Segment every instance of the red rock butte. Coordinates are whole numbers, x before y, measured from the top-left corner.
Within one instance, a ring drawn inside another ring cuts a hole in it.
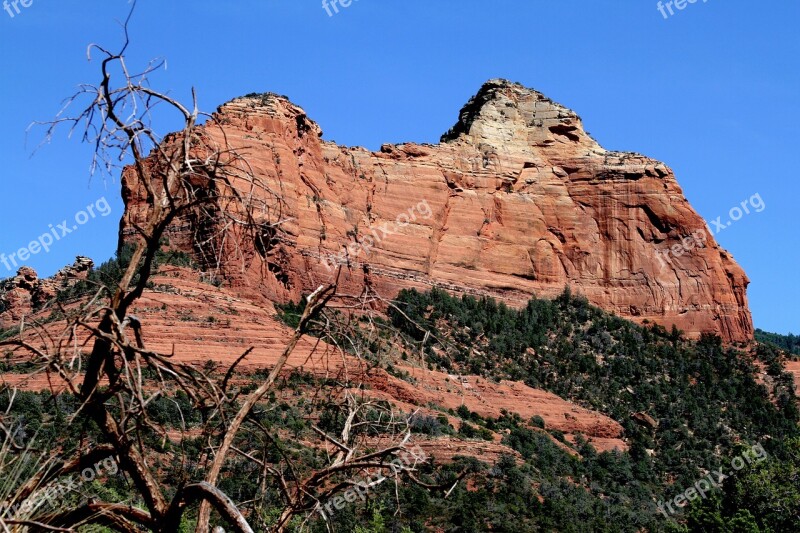
[[[518,307],[532,296],[553,297],[569,286],[599,307],[623,317],[677,327],[693,338],[704,332],[717,333],[727,342],[751,341],[754,331],[745,293],[749,280],[731,256],[715,242],[702,218],[691,207],[668,166],[639,154],[604,150],[584,129],[578,115],[535,91],[504,80],[490,80],[461,110],[458,122],[434,145],[408,143],[382,146],[379,152],[342,146],[323,140],[321,128],[287,98],[272,94],[238,98],[220,107],[202,129],[203,136],[243,153],[252,172],[280,197],[280,223],[271,230],[268,249],[254,242],[212,243],[215,249],[225,251],[221,265],[203,260],[218,221],[211,215],[191,214],[174,223],[169,232],[170,245],[196,254],[205,270],[217,269],[244,294],[276,301],[295,299],[335,276],[342,262],[341,289],[355,295],[367,288],[391,299],[402,288],[426,289],[435,286],[456,292],[491,296]],[[144,190],[130,169],[123,174],[123,197],[127,208],[120,228],[123,241],[133,235],[132,224],[142,222]],[[679,256],[662,253],[699,230],[709,234],[704,247],[695,247]],[[265,227],[277,221],[264,216]]]

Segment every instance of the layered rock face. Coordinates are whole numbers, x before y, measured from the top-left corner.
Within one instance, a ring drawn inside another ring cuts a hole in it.
[[[537,92],[504,80],[491,80],[463,108],[457,123],[437,145],[384,145],[379,152],[344,147],[321,139],[321,129],[285,97],[270,95],[239,98],[222,106],[204,128],[203,135],[243,152],[252,171],[281,197],[267,223],[279,223],[269,236],[269,249],[257,242],[236,242],[236,254],[223,254],[223,263],[211,265],[248,293],[276,300],[295,298],[338,275],[342,291],[358,294],[366,288],[390,299],[402,288],[439,286],[454,291],[491,296],[519,306],[532,295],[554,296],[568,285],[596,305],[621,316],[680,328],[695,337],[704,332],[718,333],[727,341],[750,341],[754,330],[746,299],[747,276],[710,235],[680,255],[664,252],[707,227],[688,203],[668,166],[639,154],[606,151],[584,131],[579,116]],[[215,221],[193,216],[175,223],[170,234],[172,245],[200,255],[198,234],[208,234]],[[130,171],[123,175],[123,195],[126,205],[121,238],[130,238],[133,223],[142,222],[143,189]],[[219,242],[219,250],[232,245]]]

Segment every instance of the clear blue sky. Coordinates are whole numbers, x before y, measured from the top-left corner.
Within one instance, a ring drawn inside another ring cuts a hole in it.
[[[434,142],[453,124],[462,105],[487,78],[504,77],[537,89],[581,114],[587,128],[606,148],[644,153],[670,164],[692,205],[709,222],[758,192],[767,208],[746,216],[716,236],[752,278],[748,295],[757,327],[784,333],[800,333],[800,251],[797,234],[800,188],[795,161],[800,145],[800,31],[800,3],[795,1],[699,0],[665,20],[652,0],[358,0],[329,17],[319,0],[140,0],[132,26],[131,62],[140,65],[152,57],[166,57],[169,69],[156,79],[156,85],[184,98],[195,85],[205,111],[244,93],[272,91],[287,95],[319,122],[329,140],[376,149],[384,142]],[[47,276],[82,253],[100,261],[113,255],[121,206],[118,179],[88,178],[89,148],[62,135],[30,158],[41,132],[35,132],[26,145],[25,129],[31,121],[50,119],[79,82],[98,81],[96,66],[85,61],[89,41],[115,46],[121,35],[116,21],[127,14],[128,0],[34,0],[13,17],[0,10],[0,48],[3,61],[0,82],[0,154],[2,158],[2,200],[0,204],[0,253],[10,254],[103,196],[108,198],[113,214],[95,218],[25,262]],[[12,275],[0,262],[0,278]]]

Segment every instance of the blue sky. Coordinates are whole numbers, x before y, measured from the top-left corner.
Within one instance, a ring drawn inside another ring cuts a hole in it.
[[[226,100],[246,93],[272,91],[287,95],[323,127],[326,139],[375,149],[385,142],[434,142],[455,122],[458,110],[486,79],[504,77],[537,89],[581,114],[587,129],[605,148],[643,153],[670,164],[693,207],[709,222],[758,193],[766,206],[760,213],[750,213],[715,236],[752,278],[748,294],[756,326],[781,333],[800,332],[798,315],[800,250],[797,236],[799,181],[793,162],[799,146],[800,96],[800,3],[794,1],[700,0],[665,18],[651,0],[358,0],[330,17],[319,0],[140,0],[132,26],[129,62],[140,66],[153,57],[165,57],[169,67],[153,81],[182,99],[196,86],[202,108],[211,111]],[[47,276],[83,253],[99,262],[113,255],[122,208],[117,177],[88,176],[91,149],[62,134],[31,157],[42,130],[25,133],[31,121],[50,119],[79,82],[97,81],[96,65],[86,61],[86,45],[92,41],[115,47],[121,36],[117,21],[127,14],[128,0],[34,0],[13,17],[0,10],[0,48],[3,60],[0,82],[0,142],[2,193],[0,208],[0,253],[10,254],[60,223],[93,205],[94,217],[25,262]],[[112,214],[102,217],[100,204],[107,198]],[[13,274],[0,262],[0,279]]]

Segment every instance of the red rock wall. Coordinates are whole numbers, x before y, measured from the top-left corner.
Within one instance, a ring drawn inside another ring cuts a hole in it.
[[[358,295],[366,286],[389,298],[402,288],[440,286],[457,291],[495,296],[512,304],[523,304],[531,295],[554,296],[568,284],[595,304],[620,316],[676,326],[695,337],[704,332],[717,332],[727,341],[748,341],[754,332],[746,298],[747,276],[710,235],[705,244],[678,257],[657,254],[706,226],[686,200],[671,170],[664,164],[637,154],[605,151],[584,131],[579,116],[536,92],[499,79],[488,82],[464,108],[458,122],[437,145],[385,145],[378,153],[322,141],[320,128],[298,107],[278,95],[237,99],[220,107],[204,133],[223,145],[223,133],[231,145],[245,153],[254,173],[282,196],[277,244],[262,258],[253,242],[226,243],[224,273],[235,285],[271,299],[294,298],[335,276],[337,262],[343,262],[342,289]],[[123,194],[127,207],[122,226],[123,239],[132,233],[130,224],[141,219],[142,190],[127,171],[123,177]],[[183,219],[171,232],[171,244],[190,250],[200,221]]]

